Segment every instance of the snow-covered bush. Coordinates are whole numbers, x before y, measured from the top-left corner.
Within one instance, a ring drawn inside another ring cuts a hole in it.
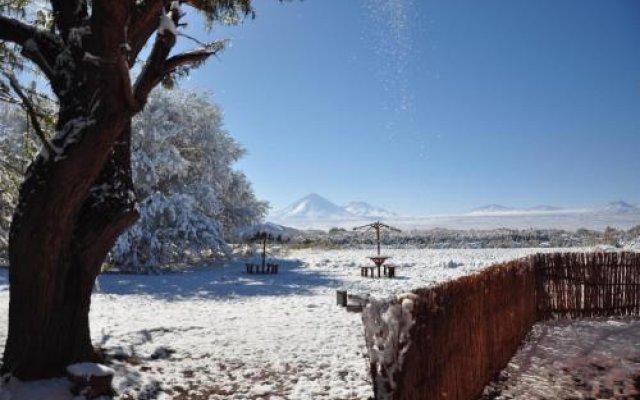
[[[245,150],[222,128],[222,113],[215,105],[211,104],[206,95],[198,92],[178,90],[157,90],[147,105],[144,112],[134,119],[132,153],[134,180],[140,204],[140,220],[118,240],[111,254],[112,262],[122,270],[145,272],[167,264],[200,259],[204,255],[228,252],[224,239],[225,232],[231,232],[244,225],[259,222],[266,214],[267,204],[256,199],[249,183],[243,173],[232,169],[232,165],[243,156]]]
[[[405,356],[411,344],[410,331],[415,322],[414,307],[417,295],[410,293],[402,293],[391,299],[371,299],[363,311],[362,316],[365,333],[365,340],[367,347],[376,397],[380,399],[392,399],[397,385],[396,378],[403,366]]]

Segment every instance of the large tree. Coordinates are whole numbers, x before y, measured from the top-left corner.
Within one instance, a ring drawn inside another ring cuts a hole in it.
[[[0,64],[4,67],[15,58],[24,57],[36,66],[59,103],[54,137],[48,138],[41,133],[42,150],[28,168],[12,221],[9,240],[10,285],[9,328],[2,369],[22,379],[44,378],[63,374],[65,366],[74,362],[97,359],[90,338],[88,317],[91,291],[102,262],[118,236],[137,219],[135,192],[131,177],[130,152],[132,117],[142,110],[152,89],[175,74],[200,64],[223,47],[219,41],[188,52],[172,55],[183,13],[182,8],[199,10],[210,24],[219,21],[233,21],[252,14],[251,0],[187,0],[182,4],[163,0],[50,0],[51,17],[42,23],[26,22],[29,14],[10,13],[12,4],[24,7],[25,0],[8,0],[0,5]],[[9,84],[24,104],[37,128],[38,116],[14,75],[5,70]],[[140,56],[146,56],[135,79],[131,78],[131,71]],[[149,51],[142,50],[149,41]]]

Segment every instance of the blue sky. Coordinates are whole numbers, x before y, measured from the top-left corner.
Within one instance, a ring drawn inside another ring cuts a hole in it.
[[[620,199],[640,204],[640,4],[636,1],[526,1],[312,0],[285,2],[255,0],[257,17],[237,27],[213,30],[213,37],[231,37],[233,46],[193,74],[183,86],[207,89],[225,112],[226,128],[249,152],[238,165],[252,181],[257,194],[278,209],[314,191],[339,204],[354,200],[364,200],[402,214],[423,215],[462,212],[490,202],[522,207],[543,204],[570,207],[592,206]],[[189,30],[202,39],[206,33]]]

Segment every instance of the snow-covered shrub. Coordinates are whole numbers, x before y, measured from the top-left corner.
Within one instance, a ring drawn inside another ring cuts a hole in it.
[[[397,385],[396,376],[403,367],[404,357],[410,346],[410,329],[415,324],[414,308],[417,297],[414,293],[403,293],[390,300],[371,299],[363,311],[362,316],[365,332],[365,339],[367,347],[375,393],[377,399],[391,399]]]
[[[150,272],[161,266],[186,260],[192,260],[201,258],[211,252],[227,252],[220,225],[216,220],[202,213],[193,197],[181,193],[167,195],[157,192],[147,198],[140,206],[140,220],[120,238],[112,250],[112,258],[119,268],[133,272]]]
[[[628,250],[636,251],[640,251],[640,236],[637,237],[625,243],[624,248]]]
[[[265,216],[267,204],[256,199],[249,183],[243,173],[232,169],[232,165],[243,156],[244,151],[222,127],[222,113],[215,105],[211,104],[206,95],[198,92],[178,90],[156,90],[143,112],[133,121],[132,163],[134,180],[140,204],[140,220],[119,239],[111,254],[112,262],[122,270],[144,272],[171,263],[200,259],[204,253],[225,254],[228,250],[223,235],[247,224],[259,222]]]

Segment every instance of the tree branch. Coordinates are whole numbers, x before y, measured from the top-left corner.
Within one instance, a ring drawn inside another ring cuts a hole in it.
[[[175,43],[175,37],[171,34],[161,35],[159,33],[150,55],[148,58],[144,68],[138,77],[134,85],[133,96],[137,104],[138,111],[142,109],[150,92],[160,81],[163,74],[165,61]]]
[[[45,56],[48,50],[53,50],[53,54],[57,55],[62,50],[60,38],[53,34],[39,29],[15,19],[0,15],[0,40],[17,44],[22,47],[22,54],[38,66],[51,82],[53,82],[54,74],[51,65],[55,59]]]
[[[168,27],[158,31],[154,45],[143,69],[137,79],[133,89],[133,97],[137,105],[137,111],[142,109],[151,91],[161,80],[165,76],[166,62],[169,55],[176,42],[176,34],[175,29],[181,16],[182,16],[179,7],[171,9],[167,15],[161,17],[164,24],[173,24],[173,29],[168,29]]]
[[[217,54],[219,52],[225,47],[225,41],[217,41],[208,45],[204,48],[197,49],[174,56],[166,60],[164,69],[160,78],[160,80],[182,67],[196,67],[203,63],[210,57]]]
[[[6,41],[22,45],[24,45],[24,42],[36,36],[39,31],[35,28],[16,19],[0,15],[0,40]]]
[[[63,38],[66,40],[72,27],[80,25],[88,16],[88,9],[87,0],[52,0],[51,2],[55,18],[55,23]]]
[[[164,6],[170,2],[167,0],[147,0],[139,5],[134,11],[132,21],[128,30],[128,43],[131,49],[130,64],[132,64],[153,33],[158,29],[158,22],[163,12]]]
[[[37,117],[37,113],[33,104],[30,100],[24,93],[22,89],[14,75],[5,71],[1,71],[9,81],[10,85],[14,91],[20,98],[23,106],[28,113],[36,134],[50,155],[54,155],[55,153],[51,144],[47,139],[41,127]]]
[[[131,65],[142,49],[157,28],[157,23],[164,10],[172,1],[170,0],[146,0],[139,5],[136,9],[129,30],[128,36],[131,49]],[[251,4],[251,0],[182,0],[182,2],[190,7],[199,11],[205,15],[209,23],[226,18],[232,20],[239,20],[243,17],[249,16],[254,17],[255,13]]]
[[[210,21],[222,19],[221,17],[225,16],[237,19],[243,16],[249,16],[254,17],[255,12],[251,4],[251,0],[218,0],[214,1],[208,0],[184,0],[184,2],[195,9],[205,13],[207,17]]]

